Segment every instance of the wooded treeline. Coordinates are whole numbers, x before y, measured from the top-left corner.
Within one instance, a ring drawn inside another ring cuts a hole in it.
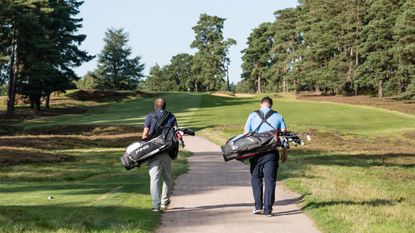
[[[14,110],[15,99],[17,93],[27,98],[32,108],[36,110],[40,109],[41,100],[45,98],[47,109],[49,105],[49,98],[51,93],[75,87],[73,81],[78,79],[72,68],[79,66],[84,62],[93,58],[79,48],[80,44],[85,40],[86,36],[79,34],[78,30],[81,26],[82,19],[76,17],[83,2],[75,0],[0,0],[0,83],[8,85],[8,94],[7,111],[10,115]]]
[[[415,0],[301,0],[297,7],[276,11],[274,22],[265,22],[256,27],[248,37],[247,46],[242,52],[242,80],[235,87],[229,81],[229,48],[237,43],[234,39],[223,37],[225,18],[202,14],[193,29],[195,37],[190,46],[196,51],[193,55],[182,53],[172,57],[170,63],[162,67],[158,65],[151,67],[148,77],[142,82],[144,66],[139,56],[132,56],[132,48],[128,45],[129,35],[122,29],[108,29],[104,39],[105,45],[98,57],[98,66],[77,83],[78,87],[85,88],[121,90],[145,89],[155,91],[203,91],[234,90],[244,92],[318,91],[326,95],[336,94],[347,95],[369,94],[380,96],[399,96],[403,98],[415,98]],[[7,113],[13,113],[16,94],[24,96],[34,110],[39,110],[43,99],[48,109],[50,93],[74,88],[78,78],[72,69],[93,58],[79,48],[86,37],[77,31],[82,27],[82,19],[77,18],[82,1],[76,0],[0,0],[0,90],[8,89]]]
[[[254,29],[248,39],[247,47],[243,52],[243,69],[242,80],[237,86],[237,90],[254,92],[269,91],[273,92],[290,91],[319,91],[323,94],[338,94],[347,95],[370,94],[380,96],[400,95],[409,99],[415,95],[415,0],[352,0],[348,1],[334,0],[302,0],[298,7],[275,11],[276,18],[274,22],[266,22]]]

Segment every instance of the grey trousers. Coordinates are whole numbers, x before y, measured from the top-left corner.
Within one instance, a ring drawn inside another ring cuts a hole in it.
[[[152,199],[152,208],[160,208],[161,204],[165,205],[169,201],[172,190],[171,167],[171,159],[167,152],[163,152],[151,160],[149,162],[150,187]],[[164,177],[163,178],[162,192],[160,192],[161,187],[160,182],[160,177]]]

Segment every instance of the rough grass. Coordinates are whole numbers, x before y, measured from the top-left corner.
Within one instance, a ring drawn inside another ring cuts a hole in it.
[[[350,104],[357,105],[370,106],[392,110],[414,115],[415,115],[415,100],[398,100],[393,98],[387,97],[383,98],[379,98],[367,96],[352,96],[348,97],[344,96],[324,96],[312,94],[301,94],[294,97],[301,100],[318,101],[322,101],[340,103]]]
[[[19,131],[12,135],[0,136],[0,232],[151,232],[159,224],[160,216],[151,212],[151,198],[149,194],[149,178],[146,166],[127,172],[120,164],[119,158],[123,152],[123,148],[140,137],[137,128],[127,128],[116,126],[56,126],[45,128],[39,128],[31,130]],[[173,172],[174,178],[186,171],[187,167],[185,157],[190,154],[186,152],[180,152],[179,158],[173,164]],[[48,200],[48,196],[53,196],[53,200]]]

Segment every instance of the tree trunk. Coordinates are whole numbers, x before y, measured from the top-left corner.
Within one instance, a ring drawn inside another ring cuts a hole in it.
[[[229,72],[228,68],[226,68],[226,72],[227,82],[227,90],[230,91],[232,91],[230,89],[230,85]]]
[[[261,89],[261,74],[258,74],[257,81],[257,93],[261,93],[262,92]]]
[[[298,94],[299,94],[300,90],[298,83],[298,81],[296,78],[294,81],[295,89],[295,93]]]
[[[285,77],[283,79],[283,88],[282,92],[287,92],[288,89],[287,85],[287,81]]]
[[[278,94],[279,90],[279,82],[277,80],[276,85],[276,91]]]
[[[12,48],[11,47],[9,74],[8,94],[7,109],[7,114],[11,114],[10,115],[14,113],[14,107],[15,103],[17,74],[16,73],[18,72],[17,67],[17,61],[16,40],[16,29],[14,25],[13,27]]]
[[[46,108],[48,111],[50,108],[50,94],[51,96],[50,92],[46,97],[45,109]]]
[[[40,96],[34,96],[33,99],[34,109],[35,113],[41,110],[40,104],[41,106],[41,101]]]
[[[378,82],[378,97],[381,98],[383,97],[383,81],[381,78]]]

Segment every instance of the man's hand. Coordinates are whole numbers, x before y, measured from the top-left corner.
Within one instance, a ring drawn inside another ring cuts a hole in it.
[[[149,128],[145,127],[142,134],[142,140],[145,140],[148,136]]]
[[[282,152],[281,159],[283,164],[284,163],[288,161],[288,150],[287,149],[283,149]]]

